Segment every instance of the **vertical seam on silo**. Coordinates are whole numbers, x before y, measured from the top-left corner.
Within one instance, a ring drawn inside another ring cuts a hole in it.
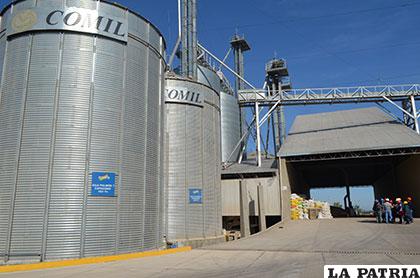
[[[216,185],[215,180],[216,182],[216,176],[217,174],[214,163],[216,160],[217,155],[216,152],[217,147],[216,146],[217,141],[216,140],[216,135],[217,125],[215,115],[215,111],[216,107],[212,105],[211,109],[212,129],[213,127],[212,138],[213,143],[212,146],[213,151],[212,154],[212,162],[211,164],[213,176],[212,174],[212,184],[213,198],[214,210],[212,214],[212,219],[211,221],[212,227],[209,231],[208,235],[212,235],[213,233],[213,229],[216,225],[215,221],[217,213],[217,206],[218,202],[217,197],[217,193],[215,189]],[[213,90],[212,93],[212,104],[215,105],[215,94]]]
[[[4,85],[5,75],[5,71],[7,58],[8,48],[8,41],[6,37],[5,41],[4,58],[3,56],[2,71],[0,87],[0,110],[2,106],[2,98]],[[7,249],[7,243],[8,241],[7,236],[5,240],[5,245],[2,247],[4,251],[4,261],[7,261],[7,255],[6,257]],[[7,224],[9,228],[9,226],[11,222],[10,215]],[[0,169],[2,172],[3,170],[4,169]]]
[[[158,209],[156,217],[157,226],[158,226],[156,234],[156,248],[158,248],[162,239],[161,238],[161,231],[162,227],[161,224],[163,218],[161,208],[161,203],[162,205],[161,198],[162,194],[161,190],[162,174],[163,161],[161,156],[162,152],[162,148],[161,144],[162,140],[162,101],[162,82],[160,78],[159,83],[158,99],[159,97],[158,105],[158,121],[157,123],[159,127],[158,130],[158,165],[157,163],[158,170],[157,174],[158,178],[157,190],[158,188],[157,197],[157,209]],[[159,77],[162,78],[162,64],[159,58]],[[162,52],[162,37],[160,37],[160,49]]]
[[[53,112],[52,127],[49,155],[49,166],[48,172],[46,194],[45,198],[44,211],[44,219],[42,239],[41,254],[41,261],[45,261],[46,257],[48,229],[49,215],[49,209],[51,194],[51,187],[53,175],[53,171],[55,150],[55,146],[57,126],[57,122],[59,106],[60,88],[60,83],[62,70],[63,54],[64,37],[64,33],[60,33],[59,49],[58,64],[56,80],[56,86],[55,91]]]
[[[206,192],[204,184],[205,183],[204,178],[204,144],[205,140],[204,123],[205,110],[204,106],[201,109],[201,143],[201,159],[200,157],[202,170],[201,176],[202,182],[201,186],[203,196],[204,197],[207,192]],[[205,236],[205,209],[206,203],[204,198],[203,197],[202,211],[202,232],[204,238]],[[203,105],[207,105],[204,101]]]
[[[217,97],[217,94],[215,95],[216,101],[215,100],[216,106],[214,110],[215,120],[215,136],[216,140],[215,149],[216,149],[215,156],[216,165],[215,185],[216,197],[217,203],[216,201],[217,208],[216,206],[215,230],[215,234],[216,238],[219,235],[220,227],[219,225],[221,216],[221,190],[220,186],[221,180],[221,176],[219,173],[220,169],[221,147],[221,121],[220,112],[221,114],[220,107],[220,91],[219,93],[219,97]]]
[[[213,133],[212,136],[213,142],[214,142],[212,147],[213,149],[212,155],[213,161],[212,165],[213,171],[216,170],[215,165],[213,164],[216,160],[217,155],[215,151],[216,151],[217,147],[216,146],[217,141],[216,140],[216,135],[217,125],[215,115],[215,109],[217,109],[213,106],[212,108],[211,106],[212,122]],[[215,189],[216,185],[216,179],[217,171],[213,172],[212,181],[212,186],[214,201],[214,209],[212,217],[212,226],[211,233],[209,230],[209,235],[211,234],[212,235],[213,234],[213,230],[216,226],[215,220],[217,216],[217,208],[218,202],[217,197],[217,193]],[[215,106],[215,100],[214,92],[211,93],[213,93],[212,97],[212,101]]]
[[[0,84],[0,107],[1,107],[3,91],[4,87],[5,74],[5,70],[7,58],[8,48],[9,41],[8,41],[6,37],[5,41],[5,45],[3,61],[2,66],[2,72]]]
[[[187,105],[184,105],[184,122],[185,126],[184,133],[184,151],[185,149],[184,156],[184,161],[185,165],[184,172],[185,176],[184,183],[184,193],[186,197],[184,198],[185,208],[185,217],[184,219],[185,227],[184,231],[185,239],[189,239],[188,227],[189,229],[188,223],[189,223],[188,219],[189,213],[188,215],[189,209],[189,191],[187,179],[188,179],[187,167],[188,169],[187,152],[187,123],[188,118],[187,115]]]
[[[7,50],[9,42],[6,37],[6,45],[4,48],[4,54],[2,68],[1,80],[0,87],[0,109],[1,107],[3,91],[4,79],[6,66],[7,56]],[[6,255],[7,251],[7,238],[6,236],[5,243],[6,243],[5,245],[1,247],[2,253],[4,250],[4,261],[8,260],[7,259]],[[9,217],[7,224],[8,227],[10,223],[10,219]],[[2,172],[3,170],[4,169],[0,169]]]
[[[164,190],[164,200],[165,208],[164,206],[165,218],[165,234],[166,238],[165,243],[167,243],[167,239],[171,236],[169,226],[169,198],[171,190],[170,183],[169,172],[171,168],[169,162],[169,158],[171,154],[169,144],[170,146],[170,140],[168,122],[169,117],[171,108],[170,105],[165,102],[166,98],[166,89],[168,85],[168,79],[165,79],[165,93],[164,102],[165,124],[165,134],[164,132],[165,140],[164,138],[165,164],[166,162],[164,177],[165,175]]]
[[[124,136],[125,128],[124,130],[125,114],[125,105],[126,97],[127,91],[126,93],[127,63],[127,57],[128,41],[127,45],[123,46],[124,50],[123,59],[123,89],[122,96],[120,125],[121,129],[120,133],[119,166],[117,195],[117,217],[116,236],[115,251],[116,255],[119,251],[120,235],[121,228],[120,230],[120,222],[121,188],[122,180],[123,156]]]
[[[21,111],[21,123],[20,132],[18,137],[19,139],[17,156],[16,157],[16,166],[12,196],[10,212],[9,215],[10,219],[10,223],[8,231],[7,242],[7,248],[6,253],[7,261],[10,257],[12,232],[13,226],[15,204],[18,178],[20,159],[22,143],[22,139],[24,130],[25,120],[26,106],[28,90],[29,75],[32,53],[33,36],[31,33],[30,38],[30,44],[28,50],[27,69],[26,67],[25,85],[24,92],[23,103]]]
[[[95,83],[94,85],[95,78],[96,56],[96,52],[97,38],[95,35],[93,38],[93,47],[92,52],[93,50],[92,65],[92,71],[90,88],[89,105],[88,125],[86,149],[84,187],[83,205],[82,212],[82,222],[80,242],[80,257],[84,257],[85,247],[85,237],[87,217],[87,207],[89,187],[90,155],[91,144],[92,130],[91,132],[92,127],[93,107],[95,88]]]
[[[144,159],[143,170],[144,174],[143,181],[144,179],[143,188],[143,202],[142,207],[143,205],[142,216],[143,220],[142,221],[143,230],[142,235],[142,245],[141,249],[144,250],[146,237],[145,235],[146,227],[145,229],[146,211],[145,212],[146,204],[146,197],[147,175],[147,139],[148,123],[147,119],[148,115],[148,109],[149,79],[149,64],[150,46],[146,46],[146,63],[145,70],[146,68],[145,77],[145,102],[144,100],[145,106],[145,117],[144,150]],[[147,31],[147,38],[150,39],[150,24],[148,24]]]

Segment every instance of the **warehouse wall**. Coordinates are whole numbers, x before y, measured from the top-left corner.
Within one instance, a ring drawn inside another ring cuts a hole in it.
[[[258,216],[259,206],[258,201],[257,188],[260,183],[264,188],[264,199],[265,205],[264,205],[266,216],[276,216],[280,215],[280,203],[279,180],[277,176],[269,178],[260,178],[246,179],[248,194],[248,200],[250,204],[250,216]],[[234,179],[232,180],[222,180],[222,216],[240,216],[239,179]]]
[[[281,199],[281,214],[283,220],[290,220],[290,197],[291,193],[295,193],[301,195],[305,195],[309,197],[310,193],[310,189],[292,163],[286,162],[286,159],[280,159],[279,168],[280,177]]]

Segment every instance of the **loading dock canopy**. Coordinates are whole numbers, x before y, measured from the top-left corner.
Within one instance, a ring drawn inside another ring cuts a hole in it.
[[[269,177],[277,175],[277,161],[274,159],[262,159],[262,163],[261,167],[258,167],[255,160],[247,160],[242,162],[241,164],[235,163],[226,168],[221,170],[222,179],[239,178],[237,177],[246,178],[265,177]]]
[[[367,108],[299,116],[296,119],[284,144],[280,149],[279,156],[290,161],[303,160],[317,160],[347,158],[372,157],[385,155],[406,154],[418,153],[420,150],[420,136],[414,131],[408,128],[377,107]]]

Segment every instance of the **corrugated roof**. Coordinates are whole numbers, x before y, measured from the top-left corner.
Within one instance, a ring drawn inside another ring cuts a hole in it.
[[[296,119],[284,144],[281,148],[279,153],[281,157],[301,156],[319,154],[338,153],[359,151],[378,150],[396,149],[414,147],[420,147],[420,136],[414,131],[408,128],[394,119],[383,111],[375,107],[317,114],[298,116]]]

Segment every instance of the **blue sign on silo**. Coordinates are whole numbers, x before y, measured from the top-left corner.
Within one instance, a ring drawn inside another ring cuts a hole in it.
[[[189,189],[189,203],[192,204],[202,204],[202,189]]]
[[[97,196],[114,197],[115,195],[115,178],[116,174],[114,173],[98,172],[93,172],[92,175],[92,186],[91,195],[93,196]]]

